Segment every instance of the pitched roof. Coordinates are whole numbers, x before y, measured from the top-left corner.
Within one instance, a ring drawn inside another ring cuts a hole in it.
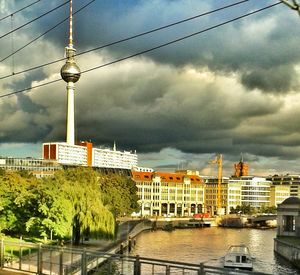
[[[188,178],[190,179],[192,183],[203,183],[203,179],[199,176],[195,175],[187,175],[183,173],[179,173],[159,172],[142,172],[132,171],[133,180],[141,181],[152,181],[152,177],[158,176],[160,177],[162,182],[167,182],[182,183],[184,182],[184,178]]]

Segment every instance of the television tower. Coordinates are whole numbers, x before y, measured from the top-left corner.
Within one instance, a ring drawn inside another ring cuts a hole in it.
[[[71,145],[75,145],[75,122],[74,120],[75,112],[74,103],[75,105],[74,98],[75,84],[79,80],[81,73],[79,68],[75,62],[75,54],[76,50],[73,46],[73,19],[72,12],[73,14],[72,8],[73,10],[72,0],[70,0],[70,6],[69,29],[69,45],[65,48],[66,58],[66,62],[61,69],[61,76],[63,80],[67,83],[66,90],[67,88],[67,125],[66,142]]]

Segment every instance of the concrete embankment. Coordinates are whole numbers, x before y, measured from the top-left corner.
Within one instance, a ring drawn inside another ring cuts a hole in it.
[[[293,238],[290,239],[276,238],[274,240],[274,251],[282,257],[289,261],[290,263],[299,269],[300,269],[300,245],[296,243],[300,241],[298,240],[294,241]]]
[[[202,227],[206,227],[217,226],[216,219],[214,218],[194,219],[189,217],[190,218],[178,218],[172,217],[174,218],[159,218],[151,219],[151,220],[153,224],[153,228],[154,230],[159,229],[164,229],[169,226],[172,226],[172,228],[183,228]]]
[[[131,249],[131,247],[135,245],[135,238],[142,232],[147,230],[151,230],[153,228],[152,223],[151,221],[143,221],[136,224],[135,225],[131,230],[127,230],[124,226],[119,229],[120,234],[119,235],[116,242],[106,249],[106,252],[111,253],[119,253],[121,249],[125,249],[127,248]]]

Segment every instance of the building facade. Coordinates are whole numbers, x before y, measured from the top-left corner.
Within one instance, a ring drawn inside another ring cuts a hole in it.
[[[94,167],[114,168],[127,169],[133,169],[131,168],[137,165],[137,154],[127,151],[123,151],[123,152],[115,150],[107,149],[103,149],[93,148],[92,165]]]
[[[203,176],[205,177],[202,177],[204,182],[205,196],[205,201],[204,205],[205,207],[205,212],[209,213],[211,215],[216,215],[218,210],[218,178],[214,177],[209,177]],[[222,177],[221,186],[221,208],[224,209],[225,213],[228,213],[228,182],[229,178],[227,177]]]
[[[234,178],[223,177],[221,187],[221,206],[224,210],[224,214],[229,214],[231,210],[237,207],[237,206],[248,205],[253,208],[259,208],[263,206],[270,206],[270,192],[271,182],[266,180],[265,178],[258,177],[244,176],[246,177]],[[218,180],[217,178],[209,177],[203,177],[205,189],[205,211],[212,215],[216,215],[218,210],[217,200]]]
[[[132,171],[132,178],[136,183],[138,190],[139,202],[141,206],[141,211],[138,215],[145,216],[192,216],[193,214],[202,213],[204,209],[204,188],[203,181],[199,176],[193,175],[188,175],[181,173],[144,172]]]
[[[273,185],[272,183],[270,190],[270,206],[274,206],[276,207],[289,197],[290,197],[290,186],[288,185]]]
[[[4,157],[0,157],[0,169],[8,170],[13,171],[28,171],[34,175],[34,176],[39,177],[49,176],[53,175],[55,171],[62,169],[62,166],[57,163],[56,161],[40,159],[30,158],[18,158]]]
[[[291,196],[294,197],[300,197],[300,175],[298,174],[288,174],[284,175],[274,175],[266,178],[270,181],[272,182],[271,197],[272,195],[271,204],[272,206],[276,206],[281,203],[286,199]]]
[[[112,168],[125,169],[130,170],[133,166],[137,166],[138,158],[136,152],[124,151],[120,151],[116,150],[115,145],[113,149],[103,148],[105,149],[97,148],[93,148],[92,143],[88,142],[81,142],[76,145],[71,145],[67,143],[63,142],[56,142],[52,143],[43,143],[43,156],[45,160],[54,160],[63,165],[80,166],[88,166],[98,168]]]
[[[270,188],[272,183],[264,178],[260,177],[246,176],[245,177],[241,177],[238,179],[231,179],[228,181],[232,184],[240,186],[240,190],[241,194],[240,199],[241,199],[240,203],[242,203],[239,205],[248,205],[251,207],[259,209],[260,207],[265,206],[269,206],[270,204]]]

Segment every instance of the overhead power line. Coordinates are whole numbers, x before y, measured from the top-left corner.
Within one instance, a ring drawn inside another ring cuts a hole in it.
[[[195,36],[206,32],[217,28],[233,22],[247,17],[253,15],[281,4],[281,2],[278,2],[256,10],[240,16],[234,18],[215,25],[213,26],[191,34],[182,37],[159,45],[148,49],[116,60],[85,70],[80,73],[84,74],[101,68],[127,60],[132,58],[167,46],[178,42]],[[1,94],[0,98],[2,98],[14,95],[38,88],[44,86],[60,81],[61,81],[61,79],[57,79],[45,83],[30,87],[20,90],[2,95]]]
[[[2,59],[1,58],[0,62],[6,61],[5,60],[14,55],[25,48],[39,39],[57,27],[69,19],[69,16],[67,17],[56,24],[46,31],[29,42],[25,44],[21,47],[14,51],[10,54]],[[97,0],[92,0],[74,12],[73,15],[74,15],[81,11],[85,8]],[[13,74],[8,76],[16,75],[16,73]],[[66,58],[59,60],[60,61],[65,59]],[[58,62],[57,60],[56,62]],[[2,79],[1,77],[0,79]]]
[[[24,10],[37,3],[41,1],[42,0],[38,0],[34,2],[16,11],[15,11],[12,13],[3,17],[4,18],[0,18],[0,22],[1,21],[10,17]]]
[[[41,18],[46,15],[47,15],[52,12],[67,4],[68,2],[69,4],[69,0],[52,9],[37,17],[16,28],[0,36],[0,40],[1,39],[14,32],[24,27]]]
[[[250,1],[248,0],[244,0],[235,3],[218,8],[211,11],[210,11],[196,15],[182,20],[171,23],[167,25],[163,26],[135,35],[119,40],[91,49],[76,54],[76,56],[78,56],[98,50],[111,46],[124,42],[143,36],[148,34],[168,28],[182,23],[190,21],[194,19],[208,15],[228,8],[244,3]],[[13,76],[21,74],[34,70],[60,62],[64,60],[65,60],[65,58],[61,58],[56,60],[49,62],[30,68],[11,74],[0,77],[0,80]],[[14,54],[15,53],[13,53],[8,56],[0,61],[0,62],[3,61]],[[67,18],[63,20],[65,21]],[[91,2],[96,1],[94,0]],[[31,43],[34,41],[30,42]]]

